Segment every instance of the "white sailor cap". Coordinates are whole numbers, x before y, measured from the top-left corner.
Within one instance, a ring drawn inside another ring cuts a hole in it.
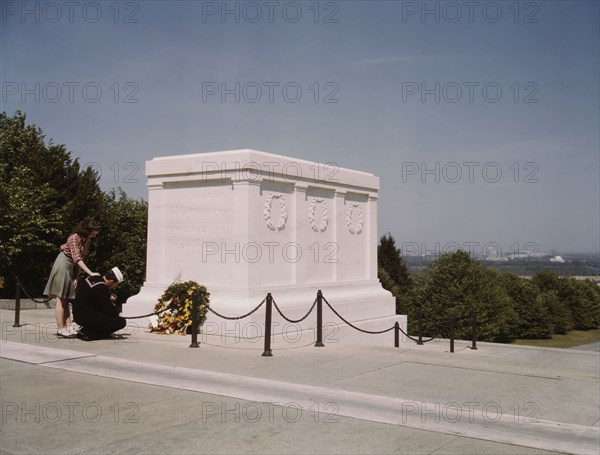
[[[124,278],[122,273],[118,267],[113,267],[111,270],[115,276],[117,280],[118,284],[119,283],[123,282]]]

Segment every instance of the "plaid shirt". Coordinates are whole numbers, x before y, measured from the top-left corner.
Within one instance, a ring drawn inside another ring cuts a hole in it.
[[[84,259],[87,254],[91,242],[91,238],[83,239],[77,234],[73,234],[69,236],[65,244],[61,245],[60,250],[72,259],[75,264]]]

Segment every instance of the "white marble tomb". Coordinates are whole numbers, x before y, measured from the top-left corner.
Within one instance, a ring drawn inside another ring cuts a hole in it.
[[[396,319],[405,327],[406,316],[395,316],[394,297],[382,287],[377,277],[377,207],[379,178],[369,173],[340,168],[335,163],[323,164],[252,150],[251,149],[162,157],[146,162],[149,210],[146,280],[139,294],[130,298],[124,308],[124,316],[149,313],[164,290],[175,280],[195,280],[209,289],[211,307],[223,315],[238,316],[256,307],[269,291],[288,318],[298,319],[311,307],[319,288],[340,314],[352,322],[359,321],[372,329],[390,326]],[[208,313],[212,332],[217,324],[223,331],[232,330],[233,324]],[[264,311],[260,310],[244,322],[253,321],[263,326]],[[327,309],[324,322],[342,323]],[[314,326],[316,315],[310,315],[301,327]],[[274,333],[283,327],[281,323],[274,327]],[[274,312],[274,320],[280,317]]]

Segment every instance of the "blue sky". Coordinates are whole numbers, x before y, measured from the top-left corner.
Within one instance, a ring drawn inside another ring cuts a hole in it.
[[[398,243],[435,251],[438,245],[495,242],[506,254],[521,249],[566,252],[599,251],[600,186],[599,1],[408,2],[404,1],[264,2],[139,1],[135,2],[23,2],[2,2],[1,47],[2,110],[12,114],[19,108],[55,142],[64,144],[83,163],[93,163],[101,172],[103,189],[120,186],[131,196],[147,198],[143,163],[157,156],[248,148],[371,172],[381,177],[379,232],[391,232]],[[239,83],[239,103],[233,92],[221,97],[223,87],[234,91]]]

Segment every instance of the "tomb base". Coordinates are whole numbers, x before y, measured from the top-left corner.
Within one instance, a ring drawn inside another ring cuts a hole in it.
[[[395,347],[395,335],[393,330],[377,334],[360,332],[355,327],[372,332],[376,332],[391,328],[397,320],[401,329],[407,332],[407,319],[405,315],[399,315],[355,321],[352,327],[342,321],[328,309],[323,314],[322,344],[326,347],[351,344],[391,347]],[[225,330],[223,324],[209,319],[205,324],[199,338],[200,343],[210,345],[236,347],[242,349],[260,350],[264,348],[264,322],[243,325],[241,321],[231,325]],[[274,320],[273,324],[280,327],[280,331],[271,335],[271,350],[275,353],[279,350],[300,348],[315,345],[317,338],[315,319],[311,314],[308,321],[313,323],[304,329],[298,324],[290,324],[280,319]],[[413,341],[400,333],[398,347],[403,348],[414,345]]]

